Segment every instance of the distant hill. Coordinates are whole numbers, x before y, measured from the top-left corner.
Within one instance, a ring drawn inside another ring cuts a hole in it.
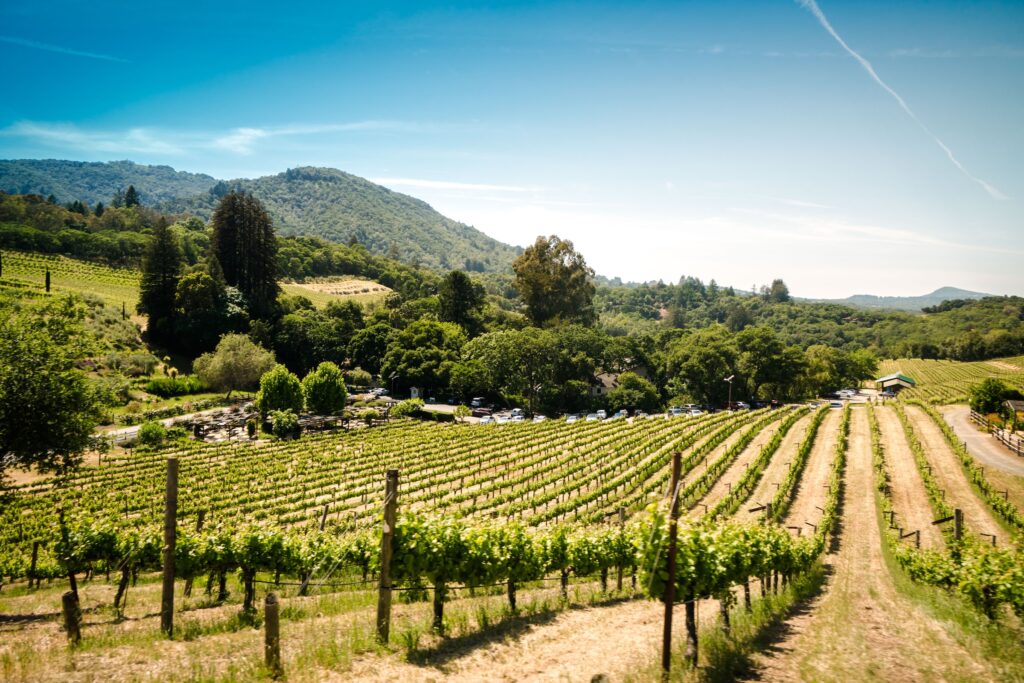
[[[806,301],[821,303],[830,303],[843,304],[861,308],[909,311],[920,311],[925,308],[940,305],[943,301],[960,300],[973,300],[986,298],[993,295],[950,287],[942,287],[928,294],[908,297],[880,296],[861,294],[855,295],[842,299],[807,299]]]
[[[108,203],[116,191],[134,185],[145,205],[176,213],[190,213],[208,220],[220,197],[234,188],[247,190],[266,204],[280,235],[317,236],[340,244],[355,239],[373,253],[392,256],[407,262],[435,268],[455,268],[506,273],[521,250],[493,239],[476,229],[443,216],[421,200],[391,190],[337,169],[305,167],[292,169],[276,175],[252,179],[219,180],[210,176],[177,171],[167,166],[146,166],[127,161],[100,163],[53,160],[0,160],[0,190],[18,193],[54,194],[60,202],[83,200],[94,206],[99,200]]]
[[[218,181],[209,175],[177,171],[168,166],[154,166],[142,165],[129,161],[101,162],[83,162],[59,160],[0,160],[0,189],[11,194],[39,194],[45,197],[52,194],[62,203],[78,200],[87,201],[92,206],[101,201],[108,205],[116,191],[134,185],[143,204],[152,205],[205,192]]]

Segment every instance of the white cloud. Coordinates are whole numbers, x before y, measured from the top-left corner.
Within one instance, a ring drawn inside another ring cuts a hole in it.
[[[0,136],[26,138],[54,147],[71,148],[84,151],[120,154],[127,153],[148,153],[162,155],[180,155],[189,151],[206,150],[224,151],[245,156],[256,151],[257,143],[274,137],[312,135],[351,132],[413,132],[428,129],[420,124],[394,121],[371,121],[328,124],[294,124],[278,127],[238,127],[225,132],[187,132],[163,129],[136,127],[125,130],[87,130],[71,124],[26,121],[18,122],[0,131]]]
[[[902,109],[942,150],[947,156],[953,165],[967,177],[984,188],[991,197],[1001,200],[1007,200],[1006,196],[996,188],[982,179],[971,174],[955,156],[950,148],[940,139],[923,123],[899,94],[880,78],[869,61],[853,49],[839,36],[817,4],[815,0],[797,0],[801,5],[812,13],[826,30],[847,53],[856,59],[873,80],[894,98]]]
[[[19,46],[73,56],[84,57],[98,60],[128,63],[128,60],[108,55],[77,50],[70,48],[20,38],[11,36],[0,36],[0,42],[3,42]]]
[[[144,153],[164,155],[177,155],[184,152],[184,148],[177,144],[169,141],[151,129],[141,128],[133,128],[122,131],[85,131],[71,124],[44,124],[25,121],[16,123],[0,131],[0,136],[30,138],[51,146],[62,147],[97,152],[116,153]]]

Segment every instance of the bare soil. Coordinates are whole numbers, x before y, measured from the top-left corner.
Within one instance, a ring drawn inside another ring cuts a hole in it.
[[[952,506],[963,510],[966,531],[977,534],[984,533],[1005,536],[1005,532],[973,490],[965,474],[959,459],[949,447],[941,431],[929,415],[917,406],[907,406],[906,414],[923,446],[936,478],[940,485],[946,493],[946,500]]]
[[[734,516],[737,521],[754,521],[764,513],[752,513],[748,511],[755,503],[763,504],[773,498],[778,490],[776,484],[783,480],[799,445],[803,441],[813,415],[809,413],[796,422],[783,439],[779,447],[769,462],[749,499],[749,504],[742,505]]]
[[[762,448],[779,428],[780,423],[776,422],[761,430],[736,458],[731,465],[727,467],[704,497],[689,511],[691,517],[703,515],[705,510],[704,505],[711,507],[715,505],[728,494],[732,486],[736,485],[742,477],[751,463],[758,457]],[[699,467],[695,470],[703,472],[703,468]],[[713,458],[709,458],[708,462],[712,462]]]
[[[932,525],[933,516],[926,490],[901,425],[893,409],[883,406],[874,408],[882,435],[882,441],[889,473],[892,499],[895,513],[895,525],[907,531],[921,530],[921,547],[939,549],[945,545],[939,527]]]
[[[824,499],[824,491],[829,479],[838,436],[838,429],[841,418],[841,411],[831,410],[820,426],[803,473],[796,487],[795,497],[786,519],[786,525],[791,526],[804,525],[811,529],[806,523],[818,524],[822,512],[818,509]]]
[[[350,279],[344,280],[298,283],[293,286],[312,291],[342,296],[348,296],[371,293],[386,293],[393,290],[377,282],[366,280]]]
[[[996,680],[998,676],[980,656],[961,645],[948,634],[944,627],[896,591],[882,554],[882,540],[877,522],[868,419],[862,410],[854,410],[845,478],[842,521],[838,539],[839,551],[826,561],[832,570],[826,591],[784,624],[775,644],[756,657],[758,670],[751,680],[774,681],[907,681]]]

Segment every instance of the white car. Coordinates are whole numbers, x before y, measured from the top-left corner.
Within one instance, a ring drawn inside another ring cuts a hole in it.
[[[580,419],[579,418],[576,414],[571,414],[566,417],[566,422],[567,424],[571,424],[576,422]]]
[[[596,413],[591,413],[586,416],[586,421],[589,422],[599,421],[602,418]]]
[[[525,415],[524,410],[520,408],[513,408],[511,412],[511,417],[523,416]]]
[[[601,409],[602,410],[597,410],[595,414],[597,415],[598,419],[602,420],[607,418],[607,414],[605,410]]]
[[[698,408],[692,408],[688,410],[686,414],[690,415],[691,416],[699,416],[704,414],[704,411],[703,411]]]
[[[521,415],[513,415],[510,419],[509,421],[515,423],[520,423],[525,422],[525,416],[520,414]]]
[[[504,416],[495,416],[494,420],[496,424],[505,424],[509,422],[509,418],[508,418]]]
[[[546,416],[542,415],[535,415],[532,421],[534,424],[541,423],[547,420]]]
[[[670,407],[666,414],[665,413],[666,418],[678,417],[684,414],[681,408],[677,407]]]
[[[492,424],[496,421],[490,416],[484,416],[479,419],[479,424]]]

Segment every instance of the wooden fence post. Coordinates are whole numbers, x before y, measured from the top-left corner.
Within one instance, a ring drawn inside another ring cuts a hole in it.
[[[377,640],[383,644],[387,644],[389,639],[392,593],[390,566],[392,555],[392,542],[396,520],[399,473],[397,469],[387,470],[384,509],[384,520],[381,543],[380,560],[379,590],[377,612]]]
[[[620,565],[617,572],[617,590],[621,592],[623,585],[623,567]],[[618,511],[618,521],[620,529],[625,525],[625,508],[620,507]]]
[[[273,678],[279,678],[283,673],[280,651],[280,636],[279,603],[275,593],[271,592],[265,596],[265,613],[264,617],[265,633],[264,649],[265,653],[265,663]]]
[[[681,454],[677,452],[673,454],[672,471],[669,490],[670,500],[670,515],[667,564],[667,580],[665,590],[665,610],[663,628],[662,659],[662,679],[667,681],[671,668],[672,622],[675,597],[677,522],[679,511],[678,491],[681,469]]]
[[[81,616],[77,595],[72,591],[69,590],[62,595],[62,607],[65,630],[70,644],[74,646],[78,645],[81,640],[80,622]]]
[[[954,537],[956,541],[961,541],[963,529],[963,514],[961,509],[958,508],[954,510]]]
[[[178,484],[178,461],[176,457],[172,456],[167,459],[167,472],[165,500],[162,595],[161,604],[161,630],[170,638],[173,634],[174,588],[175,569],[174,565],[176,536],[176,523]]]
[[[35,581],[37,589],[39,586],[39,581],[36,577],[36,571],[38,556],[38,552],[40,544],[38,540],[33,541],[30,569],[28,574],[29,582],[29,588],[32,588],[33,580]]]

